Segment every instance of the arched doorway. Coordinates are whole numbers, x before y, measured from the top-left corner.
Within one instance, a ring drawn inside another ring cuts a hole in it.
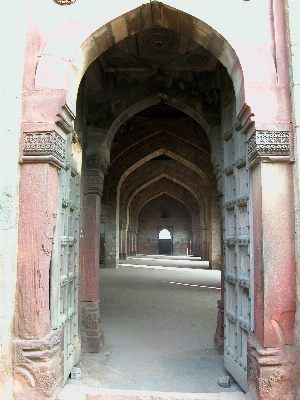
[[[172,238],[169,230],[165,228],[159,231],[158,241],[158,244],[159,254],[163,254],[170,255],[172,254]]]
[[[31,96],[40,96],[39,111],[43,115],[43,106],[50,122],[44,123],[42,132],[32,123],[25,132],[22,153],[21,184],[24,191],[21,197],[21,229],[20,242],[27,243],[25,227],[32,216],[33,220],[43,215],[38,200],[47,208],[47,229],[52,232],[55,225],[58,240],[53,243],[46,234],[47,245],[36,246],[35,254],[42,252],[47,267],[43,273],[31,270],[27,259],[22,270],[23,275],[43,277],[43,282],[37,288],[45,288],[45,299],[49,299],[49,258],[52,257],[51,274],[57,266],[57,259],[65,245],[71,246],[76,234],[80,241],[78,273],[80,295],[74,290],[70,297],[75,303],[79,296],[81,318],[60,296],[61,288],[72,279],[58,268],[56,276],[51,278],[51,292],[52,311],[62,300],[61,311],[66,305],[68,319],[59,326],[49,325],[50,317],[46,302],[37,302],[38,306],[32,307],[30,296],[24,296],[24,308],[28,317],[23,325],[22,315],[17,317],[17,335],[24,341],[18,345],[23,353],[34,345],[38,349],[45,341],[49,347],[60,344],[67,358],[73,353],[78,357],[75,331],[72,338],[67,336],[67,321],[81,322],[81,344],[85,351],[99,351],[103,338],[100,321],[98,284],[99,243],[102,239],[106,266],[116,266],[121,246],[126,255],[128,244],[134,251],[137,212],[132,205],[136,195],[143,197],[140,206],[151,199],[143,196],[143,189],[150,185],[143,181],[143,165],[163,154],[183,167],[190,174],[187,185],[176,166],[176,175],[168,166],[167,178],[190,192],[189,207],[199,213],[191,232],[195,254],[207,253],[211,262],[222,264],[224,278],[225,308],[225,364],[244,389],[248,390],[247,365],[252,361],[249,381],[259,382],[258,373],[268,378],[267,361],[260,361],[260,346],[276,347],[272,341],[275,335],[278,344],[292,344],[291,335],[292,318],[284,316],[277,323],[282,327],[284,339],[276,327],[272,307],[266,312],[264,305],[264,275],[256,265],[263,266],[258,249],[267,243],[266,230],[260,230],[254,245],[251,227],[263,224],[261,201],[263,194],[260,178],[266,179],[273,164],[261,165],[262,157],[282,156],[280,160],[286,163],[288,156],[285,146],[260,148],[260,140],[271,141],[269,131],[256,134],[250,108],[245,102],[242,69],[235,53],[226,40],[204,23],[185,14],[157,2],[128,13],[138,18],[140,24],[132,25],[132,19],[120,18],[91,34],[78,50],[71,70],[66,73],[68,79],[60,79],[65,68],[47,71],[48,55],[40,58],[36,75],[36,85],[41,88]],[[174,134],[176,127],[169,127],[160,120],[161,126],[143,137],[131,143],[131,123],[137,124],[144,118],[140,114],[137,122],[129,119],[156,105],[155,115],[167,109],[165,105],[186,115],[193,129]],[[63,179],[57,179],[57,168],[62,176],[82,174],[83,229],[80,233],[79,217],[70,227],[70,232],[63,234],[64,226],[58,227],[56,212],[63,207],[75,208],[72,198],[65,198],[61,190]],[[33,171],[38,182],[48,181],[47,188],[36,192],[44,196],[32,199],[39,213],[31,207],[29,212],[22,203],[24,193],[28,195],[26,206],[32,197],[28,191]],[[79,155],[83,144],[83,166],[76,171],[66,156],[65,144],[77,144]],[[55,391],[60,382],[58,354],[55,350],[55,359],[49,367],[54,378],[49,391]],[[290,171],[285,163],[279,174],[282,187],[287,189],[286,177]],[[118,137],[125,136],[128,146],[124,151],[115,147]],[[22,361],[20,357],[16,362],[16,375],[24,376]],[[282,300],[280,311],[293,313],[287,300]],[[69,95],[76,94],[80,81],[76,111]],[[35,146],[42,136],[43,142],[50,141],[52,148]],[[53,88],[51,110],[48,109],[48,92],[45,88]],[[29,291],[20,278],[19,296]],[[259,346],[252,340],[255,318]],[[289,134],[282,127],[279,135],[284,143]],[[291,209],[287,203],[280,202],[280,211],[287,212]],[[221,251],[221,230],[215,230],[221,215],[223,250]],[[130,178],[139,173],[139,185],[132,190],[135,181]],[[199,197],[197,185],[201,180],[205,188]],[[63,362],[66,377],[71,369],[67,362]],[[42,344],[23,342],[38,337]],[[127,28],[116,33],[116,29],[122,22]],[[292,259],[292,246],[287,244],[286,248]],[[247,341],[254,350],[247,355]],[[268,290],[268,305],[274,297]],[[279,263],[273,260],[277,271],[281,271]],[[292,276],[291,270],[283,285],[289,287],[287,278]],[[76,112],[75,136],[72,125]],[[164,173],[158,168],[156,179]],[[61,334],[68,346],[62,346]],[[260,325],[266,315],[267,325]],[[271,206],[265,213],[273,215]],[[139,18],[144,13],[152,18]],[[223,340],[221,328],[218,340]],[[220,310],[220,326],[222,326],[222,314]],[[129,158],[134,149],[134,157]]]

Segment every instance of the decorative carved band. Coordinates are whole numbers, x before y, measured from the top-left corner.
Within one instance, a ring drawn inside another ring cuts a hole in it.
[[[52,396],[56,389],[62,384],[61,353],[61,330],[56,330],[47,335],[46,337],[40,340],[21,340],[13,343],[14,349],[13,355],[14,359],[14,374],[23,376],[26,380],[29,386],[35,389],[39,392],[48,397]]]
[[[102,176],[96,175],[89,175],[88,178],[88,193],[91,194],[97,194],[101,196],[102,196],[103,184],[103,178],[100,177]]]
[[[23,149],[23,162],[52,162],[56,164],[60,167],[64,167],[65,157],[66,151],[65,147],[66,143],[65,139],[60,136],[57,132],[54,131],[50,132],[24,132]]]
[[[55,3],[62,6],[74,4],[77,0],[53,0]]]
[[[289,132],[287,131],[274,132],[264,131],[256,131],[250,138],[248,141],[248,157],[250,162],[254,160],[256,157],[271,156],[289,156],[290,152]]]

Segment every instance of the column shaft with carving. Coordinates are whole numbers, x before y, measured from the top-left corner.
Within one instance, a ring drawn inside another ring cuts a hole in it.
[[[19,216],[18,273],[15,320],[15,339],[13,343],[14,378],[14,398],[18,400],[35,399],[54,398],[62,383],[63,377],[63,350],[62,329],[52,330],[50,324],[50,289],[49,285],[50,279],[49,268],[52,262],[53,238],[54,229],[57,223],[59,183],[58,172],[66,167],[66,148],[67,136],[72,130],[72,124],[73,114],[66,105],[61,108],[57,123],[22,123],[23,132],[20,159],[21,164],[20,173]]]
[[[83,199],[83,227],[82,250],[82,280],[80,292],[81,326],[82,350],[85,352],[99,352],[103,346],[104,336],[101,324],[99,300],[99,277],[100,251],[100,226],[101,202],[104,174],[104,170],[97,155],[91,155],[86,158],[85,187]]]
[[[128,226],[129,225],[123,224],[121,228],[120,235],[120,248],[119,259],[124,260],[128,259],[127,258],[128,248]]]
[[[296,360],[296,354],[294,346],[295,292],[295,262],[292,175],[292,167],[289,161],[289,131],[255,131],[248,140],[248,155],[251,174],[253,221],[254,275],[255,288],[254,305],[254,336],[248,341],[248,379],[250,390],[255,398],[267,400],[277,398],[284,398],[295,399],[296,394],[294,364]]]

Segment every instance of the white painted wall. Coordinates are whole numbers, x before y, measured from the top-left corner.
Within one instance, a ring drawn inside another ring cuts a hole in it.
[[[79,0],[72,6],[60,7],[51,0],[1,0],[1,112],[0,151],[0,289],[0,398],[8,400],[12,399],[11,382],[11,345],[15,292],[17,253],[18,187],[19,173],[18,158],[20,131],[22,95],[21,89],[23,73],[26,24],[34,24],[43,34],[45,39],[64,25],[80,24],[82,34],[79,38],[78,46],[87,38],[87,34],[92,32],[111,20],[143,4],[147,0]],[[210,25],[227,39],[242,60],[249,49],[256,49],[259,55],[260,48],[270,43],[268,20],[268,0],[163,0],[166,4],[190,14],[204,21]],[[295,130],[296,135],[295,150],[296,162],[295,166],[296,202],[296,213],[298,224],[297,248],[298,270],[298,284],[300,288],[300,191],[300,139],[300,121],[300,65],[299,34],[300,4],[299,0],[289,0],[292,53],[294,114]],[[53,41],[53,48],[65,56],[74,54],[72,48],[68,49]],[[261,60],[248,68],[263,68]],[[251,69],[242,71],[251,78]],[[70,38],[70,47],[75,42]],[[300,301],[300,289],[298,289],[298,298]],[[66,37],[69,32],[67,28],[65,32]]]
[[[293,118],[295,141],[294,139],[295,153],[294,176],[295,207],[296,235],[296,257],[297,279],[297,320],[295,332],[298,343],[299,351],[300,349],[300,33],[299,29],[300,11],[300,2],[297,0],[289,0],[288,3],[287,17],[289,25],[290,43],[290,52],[291,70],[290,69],[291,80],[293,113]],[[300,376],[299,378],[298,385],[300,385]]]
[[[11,346],[14,310],[15,304],[15,291],[17,256],[18,199],[18,188],[19,174],[18,155],[20,131],[22,96],[22,87],[25,41],[26,20],[25,15],[27,4],[21,1],[17,2],[1,1],[1,106],[0,156],[0,347],[0,399],[12,400],[12,384],[11,373],[12,367]]]

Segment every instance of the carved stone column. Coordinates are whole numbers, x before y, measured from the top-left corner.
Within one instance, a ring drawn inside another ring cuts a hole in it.
[[[201,248],[200,239],[201,235],[200,231],[193,230],[193,247],[192,245],[193,252],[193,256],[196,257],[200,257],[201,255]]]
[[[82,265],[81,300],[80,304],[81,314],[81,326],[82,348],[83,352],[99,352],[103,345],[104,335],[100,320],[99,295],[99,261],[100,239],[100,228],[101,200],[104,176],[106,170],[97,154],[92,154],[86,157],[85,183],[85,187],[83,199],[83,228],[82,251]]]
[[[204,260],[209,260],[208,237],[208,231],[206,226],[202,226],[200,230],[200,255],[203,261]]]
[[[100,218],[100,250],[99,254],[100,260],[100,268],[105,268],[105,243],[106,225],[106,219],[104,215],[101,215]]]
[[[128,255],[130,256],[132,255],[133,247],[133,233],[132,229],[128,229],[127,238],[127,245]]]
[[[132,248],[132,256],[136,256],[137,254],[137,240],[138,230],[134,230],[136,229],[132,230],[132,243],[133,247]]]
[[[295,261],[292,166],[289,162],[289,131],[255,131],[248,140],[248,156],[251,175],[253,222],[253,256],[254,274],[253,278],[254,292],[253,306],[254,310],[254,333],[248,342],[248,381],[250,390],[254,398],[266,400],[273,399],[296,399],[295,377],[294,364],[296,360],[296,351],[294,345],[295,289]]]
[[[81,316],[82,320],[81,323],[82,331],[81,329],[82,337],[82,350],[85,352],[92,352],[96,353],[100,351],[103,346],[104,342],[104,334],[101,323],[100,310],[100,300],[98,299],[94,301],[84,301],[80,303],[81,311]]]
[[[128,226],[127,224],[123,224],[121,228],[120,237],[120,250],[119,259],[122,260],[126,260],[127,258],[127,250],[128,252],[127,246],[128,242],[127,244],[128,237],[127,239],[128,230]]]
[[[66,148],[67,136],[73,130],[72,125],[73,115],[67,106],[63,106],[57,124],[48,122],[34,123],[23,123],[22,128],[23,132],[21,146],[20,175],[19,220],[18,266],[16,296],[14,355],[14,398],[18,400],[29,399],[42,399],[46,397],[54,397],[63,379],[62,366],[62,356],[64,351],[61,329],[52,330],[50,324],[50,286],[49,266],[51,262],[53,234],[57,218],[59,185],[58,172],[66,167]]]

